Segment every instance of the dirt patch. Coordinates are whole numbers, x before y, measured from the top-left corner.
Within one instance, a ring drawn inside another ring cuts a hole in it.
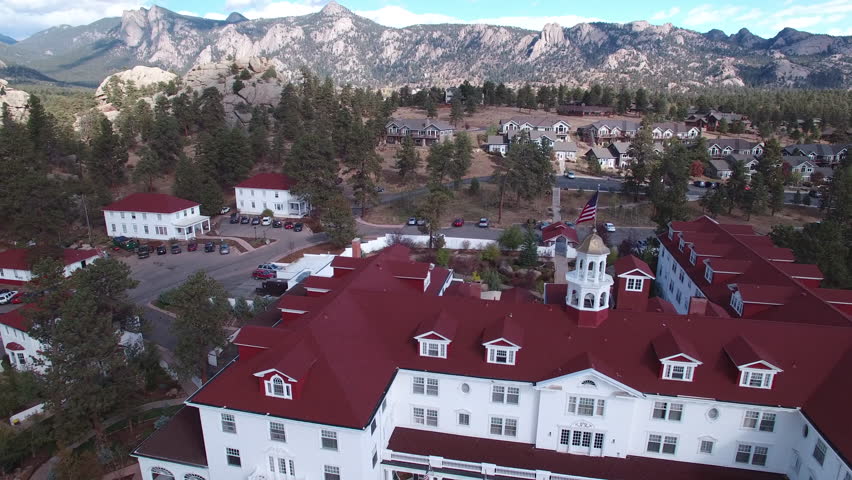
[[[330,243],[326,242],[321,244],[311,246],[291,253],[277,260],[276,263],[292,263],[296,261],[306,254],[332,254],[337,255],[341,254],[344,250],[343,248],[336,248]]]
[[[749,219],[747,214],[738,209],[734,209],[731,215],[720,215],[715,219],[721,223],[740,224],[747,224],[752,225],[757,233],[762,234],[769,234],[773,225],[782,225],[801,226],[805,224],[817,222],[821,220],[820,211],[815,208],[799,206],[786,206],[780,211],[773,215],[762,215],[758,216],[754,215]],[[690,212],[689,218],[694,218],[704,214],[698,202],[689,202]]]
[[[426,159],[429,151],[428,147],[416,147],[421,159],[421,165],[404,183],[399,176],[398,170],[395,169],[396,160],[394,157],[399,149],[400,145],[386,145],[382,144],[376,150],[382,160],[381,184],[385,191],[394,193],[424,186],[428,183],[428,175],[426,167]],[[478,148],[474,148],[471,166],[465,178],[489,176],[494,173],[495,163],[495,157]]]

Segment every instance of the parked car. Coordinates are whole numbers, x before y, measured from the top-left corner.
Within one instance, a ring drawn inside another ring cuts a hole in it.
[[[294,232],[300,232],[303,230],[304,224],[300,222],[296,223],[295,222],[293,229]]]
[[[221,208],[220,213],[222,215],[227,214],[232,209],[228,206],[225,206]]]
[[[272,223],[272,218],[267,216],[262,218],[261,223],[262,226],[270,226]]]
[[[567,171],[566,173],[565,171],[564,177],[570,179],[574,179],[576,176],[574,172],[572,171]]]
[[[9,303],[15,304],[19,304],[23,303],[26,298],[31,295],[30,293],[26,292],[19,291],[10,299]]]
[[[407,225],[410,226],[415,226],[417,223],[417,219],[414,217],[410,217],[407,222]]]
[[[271,270],[261,269],[257,269],[253,271],[252,276],[255,279],[265,280],[267,279],[276,278],[277,275],[275,271]]]
[[[251,221],[251,225],[258,225],[262,222],[261,221],[260,217],[252,217]]]
[[[375,189],[376,193],[382,193],[384,192],[384,188],[381,186],[376,186]]]
[[[215,250],[215,246],[213,242],[209,241],[204,243],[204,252],[209,253],[214,252]]]
[[[256,294],[266,296],[266,295],[273,296],[279,296],[286,292],[288,288],[288,283],[286,280],[278,279],[273,279],[262,282],[261,287],[256,287]]]
[[[272,225],[273,228],[282,228],[283,224],[283,222],[279,220],[273,220]]]
[[[483,217],[481,217],[477,225],[481,228],[488,228],[489,226],[489,222],[487,218]]]
[[[18,292],[19,291],[12,290],[5,293],[1,294],[0,295],[0,305],[4,304],[8,304]]]
[[[453,227],[462,227],[464,224],[464,220],[461,218],[457,218],[452,222]]]
[[[264,264],[257,265],[257,269],[262,270],[273,270],[273,271],[277,270],[281,270],[284,269],[280,266],[274,264],[268,263]]]
[[[219,251],[220,255],[226,255],[230,253],[230,249],[228,244],[223,242],[224,243],[221,243],[219,247]]]
[[[113,244],[116,249],[123,249],[131,252],[135,251],[138,246],[138,242],[132,239],[130,239],[124,236],[113,237]]]
[[[250,222],[250,220],[248,216],[242,216],[240,220],[240,224],[249,224]]]
[[[196,240],[192,240],[188,243],[187,247],[187,251],[192,252],[197,250],[198,248],[198,243]]]
[[[821,192],[815,189],[813,189],[809,191],[808,195],[813,198],[818,198],[822,196]]]
[[[164,255],[167,253],[167,249],[165,245],[160,245],[156,247],[156,251],[157,255]]]
[[[170,250],[172,254],[178,254],[182,253],[182,250],[180,245],[178,244],[173,244],[170,246]]]
[[[704,184],[705,182],[697,180],[693,182],[693,185],[696,187],[704,187]]]
[[[4,294],[10,291],[10,289],[5,288],[1,288],[3,289],[0,289],[0,294]]]
[[[616,228],[613,223],[607,222],[605,222],[604,225],[606,231],[609,232],[615,232],[616,230]]]
[[[419,226],[425,226],[426,224],[426,220],[422,218],[418,218],[416,221],[416,225]]]
[[[233,212],[230,217],[229,223],[234,224],[239,224],[240,222],[240,218],[237,212]]]
[[[285,229],[293,229],[294,227],[294,222],[290,221],[285,221],[283,227]]]
[[[137,250],[137,252],[138,258],[142,259],[147,258],[150,256],[151,250],[149,246],[147,245],[140,245]]]

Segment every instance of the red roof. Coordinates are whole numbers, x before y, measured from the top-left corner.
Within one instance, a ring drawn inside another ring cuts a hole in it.
[[[70,265],[83,260],[87,260],[91,258],[99,256],[99,251],[92,249],[64,249],[64,259],[65,265]]]
[[[813,290],[816,295],[827,302],[834,303],[839,303],[852,304],[852,290],[819,288]]]
[[[154,431],[133,453],[135,455],[199,466],[207,468],[207,458],[202,429],[198,409],[193,407],[184,407],[175,414],[164,427]]]
[[[578,236],[575,228],[567,226],[565,223],[559,222],[550,225],[542,229],[542,242],[551,242],[555,241],[557,237],[561,236],[565,237],[568,242],[575,245],[579,244]]]
[[[297,310],[307,312],[321,304],[318,297],[314,297],[295,295],[283,295],[277,302],[276,308],[280,309]]]
[[[763,361],[778,367],[778,363],[770,360],[767,355],[757,348],[744,337],[738,336],[730,341],[724,348],[729,358],[733,361],[736,366],[740,367]]]
[[[633,255],[627,255],[618,259],[615,264],[615,271],[617,276],[637,270],[642,273],[651,278],[656,278],[652,270],[647,264],[647,263]]]
[[[156,193],[134,193],[103,208],[103,210],[108,211],[144,212],[153,213],[173,213],[193,207],[199,206],[199,203],[169,195]]]
[[[295,183],[295,181],[287,175],[278,173],[260,173],[249,178],[235,185],[235,187],[277,190],[289,190]]]
[[[741,283],[737,282],[736,285],[744,302],[776,304],[785,304],[789,298],[796,294],[798,289],[792,286],[752,284]]]
[[[493,322],[483,331],[482,338],[482,343],[488,343],[503,340],[510,342],[517,346],[521,347],[524,334],[522,328],[517,321],[513,318],[513,314],[509,312]]]
[[[33,304],[25,304],[21,307],[2,314],[0,314],[0,324],[10,327],[23,332],[27,332],[31,324],[30,320],[23,314],[23,310],[34,308]]]
[[[14,342],[9,342],[11,343],[6,344],[5,349],[11,351],[23,351],[24,347],[18,343]]]
[[[471,283],[458,281],[458,282],[453,281],[443,294],[446,296],[459,296],[477,298],[477,299],[481,297],[482,289],[482,285],[478,283]]]
[[[31,267],[28,260],[28,249],[18,248],[16,249],[9,249],[0,253],[0,268],[30,271]],[[92,249],[63,249],[63,258],[65,266],[84,260],[99,256],[99,251]]]
[[[547,471],[558,474],[615,480],[653,480],[666,479],[689,480],[783,480],[784,475],[758,471],[636,456],[630,456],[626,458],[571,455],[552,450],[540,449],[530,444],[396,427],[389,441],[388,449],[395,452],[442,457],[446,459],[477,463],[488,463],[503,467]],[[438,475],[442,469],[431,469]],[[405,466],[416,466],[407,462]],[[424,471],[429,467],[423,465]]]
[[[419,336],[427,333],[434,332],[451,341],[458,325],[458,321],[456,317],[446,310],[442,310],[438,315],[427,319],[420,323],[414,337]]]
[[[567,284],[547,283],[544,290],[544,300],[546,304],[559,305],[564,305],[567,294],[568,287]]]
[[[331,263],[332,268],[354,269],[363,264],[363,259],[359,258],[347,257],[339,256],[335,256]]]
[[[693,346],[679,335],[670,329],[653,340],[652,343],[654,350],[660,360],[677,356],[678,355],[687,355],[696,361],[701,361]]]
[[[781,271],[794,278],[817,279],[821,280],[825,277],[817,265],[792,263],[777,262],[776,265]]]
[[[310,276],[302,282],[302,286],[307,289],[313,289],[332,290],[337,287],[341,283],[339,279],[332,277]]]

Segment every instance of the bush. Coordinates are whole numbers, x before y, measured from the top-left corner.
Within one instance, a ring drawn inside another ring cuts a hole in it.
[[[538,244],[532,232],[528,232],[523,242],[523,246],[519,258],[519,264],[523,267],[529,268],[538,265]]]
[[[435,263],[443,267],[448,266],[451,258],[451,254],[449,250],[445,248],[441,247],[436,251],[435,258]]]
[[[240,72],[239,77],[239,79],[243,80],[247,80],[251,79],[252,76],[248,69],[244,69]]]
[[[232,87],[232,91],[234,94],[238,94],[241,90],[245,88],[245,83],[238,78],[233,82]]]
[[[470,250],[471,244],[472,243],[468,240],[464,240],[461,244],[461,250],[467,251],[465,250]]]
[[[480,259],[487,262],[495,263],[501,254],[500,250],[496,244],[490,244],[480,252]]]
[[[473,273],[475,265],[475,261],[474,258],[468,255],[453,255],[450,259],[449,264],[452,269],[457,273],[464,275],[469,275]]]
[[[480,191],[480,183],[478,179],[477,178],[473,178],[470,183],[468,191],[469,194],[474,195],[478,195]]]
[[[268,217],[272,217],[274,216],[274,212],[270,209],[267,208],[262,211],[261,216]]]
[[[234,316],[239,319],[244,320],[250,318],[252,313],[251,309],[248,304],[247,300],[243,297],[236,297],[235,302],[233,309]]]
[[[525,239],[524,233],[519,226],[513,225],[503,232],[498,239],[498,243],[506,250],[517,250],[523,243]]]
[[[157,302],[159,306],[163,307],[167,307],[173,305],[174,301],[174,297],[176,293],[175,289],[170,289],[172,290],[167,290],[161,293],[158,297]]]
[[[272,79],[277,78],[277,73],[275,69],[275,68],[270,66],[263,74],[261,77],[262,80],[268,80]]]
[[[482,276],[482,282],[486,284],[488,288],[488,290],[493,291],[499,290],[502,283],[499,273],[494,270],[489,269],[484,272]]]

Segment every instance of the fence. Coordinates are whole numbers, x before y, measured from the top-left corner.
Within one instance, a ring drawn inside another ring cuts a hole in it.
[[[389,234],[373,240],[361,243],[361,250],[363,254],[372,253],[387,247],[396,242],[403,242],[425,247],[428,243],[429,235],[415,235]],[[464,249],[477,250],[482,250],[491,245],[495,245],[499,242],[489,239],[480,239],[453,237],[445,237],[444,238],[446,248],[456,250]],[[546,257],[553,257],[555,252],[555,246],[538,246],[538,252],[539,256]],[[341,256],[348,257],[352,257],[352,248],[350,247],[341,252]]]

